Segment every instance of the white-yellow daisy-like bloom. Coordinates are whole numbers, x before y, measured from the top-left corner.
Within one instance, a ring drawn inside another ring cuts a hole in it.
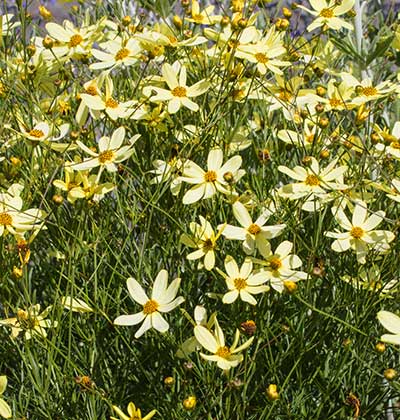
[[[225,266],[226,274],[217,268],[217,270],[225,279],[229,291],[225,293],[222,299],[223,303],[228,304],[232,303],[239,297],[243,301],[255,306],[258,302],[252,295],[266,292],[270,290],[269,286],[263,285],[267,280],[263,273],[253,273],[253,264],[251,258],[246,258],[240,269],[232,256],[227,256],[225,260]]]
[[[76,146],[72,144],[68,143],[57,143],[58,141],[66,136],[68,132],[70,127],[68,123],[63,124],[59,127],[54,126],[50,126],[47,122],[41,122],[37,123],[32,129],[27,130],[22,127],[22,131],[21,133],[23,137],[39,144],[47,146],[56,151],[66,151],[67,149],[72,150],[76,148]]]
[[[343,252],[352,249],[356,252],[357,261],[361,264],[365,264],[366,260],[366,256],[371,249],[377,252],[386,252],[390,247],[389,243],[393,241],[395,236],[391,231],[381,230],[374,230],[383,220],[385,216],[385,212],[381,210],[373,213],[368,217],[368,211],[367,204],[360,200],[356,200],[356,204],[354,208],[351,223],[341,207],[333,207],[332,212],[337,222],[345,232],[341,232],[337,231],[333,232],[325,232],[325,236],[336,239],[330,247],[336,252]]]
[[[215,251],[217,247],[217,241],[224,229],[224,225],[219,226],[217,233],[215,233],[210,223],[204,217],[199,215],[200,223],[191,222],[189,226],[192,236],[185,234],[181,235],[180,241],[191,248],[197,248],[197,250],[187,255],[186,259],[193,260],[204,258],[204,267],[208,270],[212,270],[215,265]],[[199,268],[202,268],[201,264],[199,264]]]
[[[33,208],[22,211],[23,201],[20,194],[23,188],[20,184],[13,184],[8,190],[7,192],[0,193],[0,237],[8,233],[19,237],[29,230],[38,230],[43,227],[46,214],[45,212],[39,209]]]
[[[384,342],[397,345],[400,345],[400,317],[394,313],[387,311],[383,310],[377,313],[377,317],[379,321],[383,326],[387,330],[392,334],[385,334],[381,336],[381,341]]]
[[[194,320],[191,320],[192,324],[196,326],[197,325],[204,325],[208,330],[212,328],[215,322],[216,316],[216,311],[207,319],[207,312],[205,308],[200,305],[196,305],[194,312]],[[176,354],[180,358],[184,358],[196,350],[200,350],[201,346],[194,335],[185,341],[180,347]],[[186,317],[189,317],[188,313]]]
[[[251,44],[239,45],[235,54],[236,57],[244,59],[252,63],[255,63],[258,71],[261,75],[265,75],[268,70],[276,74],[281,75],[283,74],[282,70],[278,67],[283,67],[290,66],[291,62],[279,60],[278,58],[287,52],[283,44],[282,33],[276,32],[273,26],[264,37],[260,39],[255,43]]]
[[[120,66],[129,67],[137,62],[142,51],[138,41],[136,39],[132,38],[125,40],[118,36],[117,38],[100,44],[101,48],[106,52],[93,48],[91,51],[93,56],[100,61],[90,65],[89,68],[95,70],[116,68]]]
[[[183,162],[178,158],[174,157],[168,161],[158,160],[153,161],[153,165],[155,169],[148,172],[157,175],[151,180],[151,184],[167,182],[170,182],[170,189],[173,195],[175,196],[179,194],[181,187],[183,181],[179,178],[182,174],[183,166]]]
[[[128,291],[132,299],[143,306],[142,312],[131,315],[121,315],[114,320],[114,324],[124,326],[136,325],[144,321],[135,334],[135,338],[139,338],[148,330],[153,328],[162,333],[166,332],[169,328],[168,322],[162,317],[161,313],[166,313],[171,311],[181,304],[184,300],[183,296],[176,297],[180,285],[181,279],[176,277],[168,287],[168,274],[166,270],[161,270],[158,274],[154,282],[151,298],[148,298],[143,288],[134,278],[127,278],[127,285]]]
[[[278,138],[285,143],[300,147],[307,149],[311,148],[320,142],[319,135],[321,130],[314,124],[310,121],[305,121],[302,129],[297,132],[289,129],[285,130],[280,130],[277,134]]]
[[[98,152],[95,152],[81,142],[77,141],[78,146],[84,151],[91,156],[80,163],[74,163],[69,166],[73,169],[81,171],[100,166],[102,170],[104,168],[110,172],[116,172],[118,168],[117,164],[129,158],[134,151],[133,146],[136,141],[141,135],[135,135],[130,141],[129,145],[122,146],[125,136],[125,127],[120,127],[112,134],[111,138],[106,136],[99,139],[98,146]]]
[[[46,328],[55,327],[58,325],[57,321],[53,321],[45,319],[49,313],[52,307],[51,306],[47,307],[44,311],[40,312],[40,304],[35,305],[31,306],[25,310],[21,309],[17,311],[16,317],[0,320],[0,325],[8,326],[11,327],[11,337],[16,338],[21,333],[23,333],[26,340],[31,339],[35,334],[45,338],[47,334]]]
[[[228,370],[238,365],[243,360],[243,356],[240,352],[249,347],[253,341],[254,337],[252,337],[244,343],[238,347],[237,346],[239,342],[240,334],[239,330],[236,331],[233,343],[230,347],[226,346],[224,334],[220,327],[217,319],[215,319],[214,333],[210,332],[207,328],[201,325],[197,325],[194,329],[194,333],[197,340],[201,345],[203,347],[211,353],[211,355],[200,353],[200,356],[206,360],[216,362],[218,367],[224,370]]]
[[[318,161],[313,156],[308,167],[297,166],[293,169],[283,166],[279,166],[278,170],[283,173],[300,182],[285,185],[278,190],[278,194],[282,197],[292,200],[297,200],[301,198],[305,198],[306,202],[302,205],[302,209],[310,212],[319,210],[323,204],[333,198],[330,195],[331,191],[348,189],[348,187],[343,180],[343,175],[348,169],[346,165],[335,167],[338,159],[335,159],[324,168],[320,168]]]
[[[378,266],[373,265],[367,269],[363,266],[356,274],[355,272],[355,278],[347,275],[342,277],[343,280],[348,283],[356,289],[361,290],[366,290],[371,292],[378,293],[382,297],[392,297],[392,294],[398,291],[400,283],[398,279],[393,279],[388,282],[383,283],[381,277],[381,272]]]
[[[196,0],[192,1],[191,13],[190,17],[185,17],[185,21],[191,22],[200,25],[213,25],[221,21],[222,16],[218,15],[213,15],[214,9],[215,7],[212,5],[208,6],[201,12],[200,9],[199,2]]]
[[[71,167],[74,163],[69,162],[65,164],[64,173],[65,180],[55,179],[52,184],[63,191],[67,192],[67,200],[73,204],[78,199],[84,199],[88,200],[91,199],[96,202],[100,201],[106,193],[107,194],[117,187],[109,182],[103,183],[99,183],[98,174],[89,175],[89,171],[74,171]]]
[[[375,147],[377,151],[389,154],[397,159],[400,159],[400,123],[398,120],[394,125],[391,134],[384,130],[377,131],[379,136],[384,140],[386,144],[380,143],[376,144]],[[377,126],[374,127],[377,128]]]
[[[327,87],[327,92],[325,97],[321,97],[320,101],[324,106],[324,111],[339,111],[352,109],[355,105],[351,102],[351,98],[354,91],[354,87],[350,86],[344,81],[339,84],[337,84],[336,80],[329,80]]]
[[[8,404],[1,396],[4,392],[7,386],[7,378],[5,375],[1,375],[3,376],[0,376],[0,417],[6,418],[7,419],[12,417],[12,412],[10,407]]]
[[[76,58],[89,54],[91,50],[91,46],[93,42],[97,28],[105,20],[100,20],[95,26],[76,28],[71,21],[65,20],[62,26],[53,22],[47,23],[45,27],[50,37],[57,41],[57,43],[52,49],[52,53],[58,58],[66,56]],[[50,53],[46,53],[46,57],[51,57]]]
[[[119,118],[126,118],[131,116],[133,111],[132,111],[131,107],[135,105],[135,101],[119,102],[113,95],[114,88],[112,80],[109,76],[105,76],[105,92],[98,93],[97,91],[91,88],[90,92],[81,94],[80,97],[83,102],[90,111],[94,119],[98,119],[102,116],[100,111],[104,111],[112,120],[116,120]]]
[[[353,75],[343,72],[341,76],[343,80],[347,85],[349,89],[353,89],[354,95],[350,103],[355,106],[360,106],[368,102],[379,99],[386,96],[395,91],[396,85],[387,80],[375,85],[372,80],[368,77],[360,81],[356,79]]]
[[[162,66],[162,73],[163,79],[167,84],[170,90],[154,86],[146,86],[143,91],[145,96],[149,96],[153,90],[156,94],[150,97],[150,102],[168,102],[168,112],[171,114],[176,113],[183,106],[195,112],[199,110],[199,106],[190,99],[202,95],[208,90],[210,85],[207,80],[203,79],[191,86],[187,86],[187,74],[186,67],[176,62],[173,66],[167,63]]]
[[[339,3],[334,0],[308,0],[313,10],[311,10],[304,6],[298,4],[298,7],[303,9],[317,18],[306,28],[310,32],[317,28],[321,27],[325,25],[329,28],[335,30],[339,30],[342,28],[353,30],[353,25],[338,17],[350,11],[354,5],[355,0],[344,0]]]
[[[263,258],[263,260],[253,258],[253,261],[262,266],[260,273],[264,274],[265,281],[269,281],[272,288],[280,293],[282,293],[285,287],[285,282],[289,281],[292,282],[296,282],[307,278],[307,273],[295,270],[302,265],[301,259],[296,255],[291,253],[293,247],[293,243],[289,241],[284,241],[276,248],[275,252],[272,252],[271,247],[269,243],[259,251]]]
[[[184,204],[191,204],[203,199],[208,199],[215,195],[218,191],[224,194],[229,194],[232,190],[232,184],[238,181],[244,175],[245,171],[240,168],[243,159],[238,155],[232,157],[223,165],[223,150],[216,148],[209,151],[207,162],[207,171],[205,171],[195,163],[189,160],[184,162],[183,174],[180,178],[183,182],[195,185],[184,194],[183,201]]]
[[[142,417],[141,410],[138,408],[136,408],[134,403],[130,402],[128,405],[127,409],[128,415],[125,414],[121,409],[116,406],[113,406],[113,410],[116,412],[119,417],[119,419],[116,418],[111,416],[110,419],[113,420],[150,420],[157,412],[155,409],[148,413],[146,416]]]
[[[266,225],[266,222],[273,212],[268,208],[264,209],[259,217],[254,222],[245,206],[241,202],[237,201],[232,206],[234,216],[241,226],[239,227],[227,224],[221,234],[228,239],[239,240],[243,241],[243,249],[246,254],[252,254],[256,247],[260,250],[268,244],[268,240],[276,237],[280,235],[286,226],[285,224],[273,225]]]

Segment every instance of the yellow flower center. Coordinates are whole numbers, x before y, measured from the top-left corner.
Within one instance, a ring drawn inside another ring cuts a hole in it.
[[[400,149],[400,142],[396,141],[392,141],[394,142],[391,142],[390,147],[394,148],[395,149]]]
[[[255,56],[256,60],[260,63],[264,64],[268,62],[269,60],[267,56],[265,55],[267,54],[260,53],[256,53]]]
[[[71,47],[75,47],[79,45],[83,40],[82,36],[80,34],[76,34],[72,36],[69,41],[69,46]]]
[[[332,18],[334,17],[334,13],[332,9],[326,8],[325,8],[320,11],[320,16],[326,18]]]
[[[353,238],[358,239],[362,238],[362,237],[364,234],[364,230],[360,227],[353,227],[350,232],[350,234]]]
[[[174,36],[170,35],[166,36],[168,37],[169,41],[173,44],[177,43],[177,38]]]
[[[378,91],[375,87],[371,86],[367,87],[363,87],[361,90],[361,94],[365,96],[372,96],[377,95]]]
[[[279,257],[273,257],[269,262],[271,269],[275,271],[282,267],[282,263]]]
[[[339,99],[335,98],[331,98],[329,101],[330,104],[332,108],[338,107],[343,104],[343,101]]]
[[[85,89],[85,91],[86,93],[92,96],[96,96],[97,94],[97,89],[95,85],[91,85],[89,86]]]
[[[122,48],[117,52],[115,56],[115,60],[118,61],[122,60],[127,57],[129,56],[130,52],[131,51],[126,48]]]
[[[149,315],[157,311],[159,304],[154,300],[151,299],[145,303],[143,307],[143,312],[145,315]]]
[[[231,353],[228,347],[226,346],[222,347],[219,347],[216,352],[215,354],[220,357],[227,359],[231,354]]]
[[[316,186],[320,185],[320,182],[317,176],[312,174],[311,174],[307,176],[304,182],[306,185],[311,186]]]
[[[103,164],[107,163],[108,162],[112,162],[114,159],[114,152],[111,150],[107,150],[99,154],[98,158],[100,163]]]
[[[11,216],[7,213],[3,212],[1,213],[0,214],[0,225],[6,226],[8,225],[12,225],[13,220]]]
[[[307,135],[305,138],[306,142],[309,143],[313,143],[314,141],[314,139],[315,135],[313,134],[309,134],[311,135]]]
[[[44,132],[41,130],[37,129],[33,129],[31,130],[30,130],[28,134],[33,137],[38,138],[44,137]]]
[[[192,16],[192,17],[195,22],[195,23],[199,24],[203,23],[204,20],[204,16],[200,14],[196,14]]]
[[[107,108],[112,108],[114,109],[118,107],[118,102],[112,98],[110,98],[106,100],[105,104]]]
[[[237,290],[241,290],[246,288],[247,287],[247,283],[245,279],[241,278],[238,278],[234,279],[234,285]]]
[[[261,230],[260,226],[256,224],[252,224],[247,228],[249,229],[247,229],[249,233],[253,235],[257,235]]]
[[[208,252],[213,250],[214,248],[214,242],[209,238],[203,242],[203,246],[202,247],[203,251],[207,253]]]
[[[204,174],[204,178],[205,182],[215,182],[217,179],[217,173],[215,171],[211,170],[209,171],[208,171]]]
[[[33,329],[38,326],[39,326],[39,321],[33,316],[28,312],[21,309],[20,308],[17,312],[17,318],[19,322],[21,328],[26,329]]]
[[[171,90],[172,95],[176,97],[186,97],[186,95],[187,91],[185,87],[178,86]]]
[[[281,89],[279,94],[278,96],[281,101],[289,102],[291,100],[292,96],[292,94],[288,91],[284,89]]]

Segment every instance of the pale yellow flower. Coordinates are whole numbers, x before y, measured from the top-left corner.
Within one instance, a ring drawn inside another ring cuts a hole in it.
[[[224,370],[228,370],[233,367],[236,367],[239,363],[243,361],[243,356],[240,352],[249,347],[253,341],[254,337],[252,337],[237,348],[240,336],[239,330],[236,331],[233,343],[230,347],[226,346],[224,334],[220,327],[217,319],[215,319],[214,333],[210,332],[207,328],[201,325],[197,325],[194,329],[194,333],[197,340],[202,346],[212,354],[210,355],[200,353],[200,356],[206,360],[216,362],[218,367]]]
[[[263,209],[260,215],[254,222],[245,206],[240,201],[236,201],[232,207],[234,216],[241,226],[239,227],[227,224],[221,234],[228,239],[240,240],[242,241],[243,249],[246,254],[252,254],[256,247],[260,250],[268,245],[268,240],[276,237],[280,235],[286,226],[285,224],[273,225],[266,225],[268,218],[272,215],[273,211],[268,207]]]
[[[342,28],[353,30],[353,25],[338,17],[348,12],[354,5],[355,0],[344,0],[339,3],[334,0],[308,0],[313,10],[311,10],[302,5],[298,5],[298,7],[303,9],[317,18],[306,28],[310,32],[317,28],[325,25],[329,28],[335,30],[339,30]]]
[[[162,317],[161,313],[169,312],[181,304],[184,300],[183,296],[176,297],[180,285],[181,279],[177,277],[168,287],[168,274],[166,270],[161,270],[158,274],[154,282],[151,298],[149,299],[142,287],[134,278],[127,278],[127,285],[128,291],[132,299],[144,307],[142,311],[132,315],[121,315],[114,320],[114,324],[124,326],[137,325],[143,321],[142,326],[135,332],[135,338],[139,338],[148,330],[153,328],[162,333],[166,332],[169,328],[168,322]]]
[[[146,86],[143,91],[146,96],[150,96],[150,92],[154,91],[156,94],[150,97],[150,102],[168,102],[168,112],[171,114],[176,113],[183,106],[193,111],[199,111],[199,106],[190,99],[202,95],[208,90],[210,85],[209,82],[204,79],[191,86],[187,86],[187,71],[185,66],[177,62],[172,66],[166,62],[162,67],[162,75],[170,90],[154,86]]]
[[[116,406],[113,406],[113,410],[116,412],[119,417],[119,419],[116,418],[111,416],[110,419],[113,420],[149,420],[155,415],[157,411],[155,409],[148,413],[146,416],[142,417],[141,410],[135,407],[135,405],[132,401],[128,405],[127,409],[128,415],[125,414],[121,409]]]
[[[210,223],[204,217],[199,215],[200,224],[193,222],[190,223],[190,229],[193,235],[191,236],[184,234],[181,235],[180,241],[186,245],[193,248],[197,248],[197,250],[187,255],[186,259],[193,260],[204,258],[204,267],[208,270],[212,270],[215,265],[215,251],[217,247],[217,241],[224,229],[224,225],[219,226],[217,233],[215,233]],[[200,264],[198,268],[202,268]]]
[[[125,137],[126,131],[124,127],[118,127],[110,137],[105,136],[100,138],[98,144],[98,152],[94,151],[78,140],[77,145],[84,151],[91,156],[80,163],[74,163],[70,165],[71,168],[78,171],[85,170],[100,166],[100,170],[105,169],[110,172],[116,172],[118,168],[117,164],[126,160],[131,156],[134,151],[133,147],[135,142],[141,135],[136,135],[131,138],[128,145],[122,146]]]
[[[222,299],[223,303],[228,304],[233,303],[239,296],[242,301],[255,305],[257,304],[256,299],[251,295],[263,293],[269,291],[270,287],[263,284],[267,281],[263,273],[253,273],[253,264],[251,258],[246,258],[240,269],[239,268],[235,260],[231,256],[227,256],[225,260],[225,269],[227,274],[218,269],[217,270],[224,278],[229,291],[225,293]]]
[[[328,201],[334,198],[331,193],[333,191],[348,189],[348,187],[343,180],[343,174],[349,169],[344,165],[336,167],[338,159],[335,159],[324,168],[320,168],[318,161],[312,157],[309,165],[305,167],[301,166],[297,166],[292,169],[282,165],[278,167],[278,170],[299,182],[297,182],[285,185],[278,190],[278,194],[282,197],[292,200],[305,199],[305,201],[302,205],[303,210],[312,212],[318,210]]]
[[[333,207],[332,212],[337,222],[345,232],[340,232],[336,230],[335,232],[325,232],[325,236],[336,239],[330,247],[336,252],[343,252],[352,249],[356,252],[357,261],[361,264],[365,264],[367,255],[370,250],[382,253],[388,251],[390,247],[389,243],[393,241],[395,236],[392,232],[384,230],[374,230],[384,219],[386,213],[381,210],[373,213],[368,217],[368,211],[367,204],[360,200],[356,200],[356,204],[354,208],[351,223],[341,207]]]
[[[44,311],[40,312],[40,304],[29,306],[26,310],[20,309],[17,312],[16,317],[0,320],[0,325],[8,326],[11,327],[11,337],[16,338],[21,333],[23,333],[26,340],[30,339],[35,335],[43,337],[47,337],[47,328],[58,326],[58,322],[45,319],[49,313],[52,307],[51,306],[47,307]]]
[[[190,17],[185,17],[185,21],[192,22],[199,25],[213,25],[221,21],[222,16],[218,15],[212,15],[215,7],[212,5],[208,6],[201,12],[200,9],[199,2],[196,0],[192,0],[191,14]]]
[[[12,417],[12,412],[10,407],[6,402],[1,396],[4,392],[7,386],[7,378],[5,375],[1,376],[0,377],[0,416],[7,419]]]
[[[189,160],[184,162],[183,175],[179,178],[184,182],[195,185],[184,194],[183,201],[184,204],[191,204],[202,199],[208,199],[215,195],[218,191],[224,194],[230,194],[232,182],[236,182],[244,175],[245,171],[240,169],[242,158],[238,155],[234,156],[223,164],[223,152],[220,148],[210,149],[207,160],[207,171],[205,171],[195,163]]]
[[[115,39],[101,43],[100,47],[107,52],[92,48],[91,53],[99,62],[94,63],[89,66],[92,70],[118,68],[116,67],[123,66],[127,67],[136,63],[140,57],[141,51],[141,47],[136,39],[132,38],[125,40],[120,37],[115,38]]]
[[[263,267],[259,271],[264,275],[265,281],[269,281],[272,288],[280,293],[282,293],[284,289],[286,281],[296,282],[307,278],[307,273],[295,270],[302,265],[301,259],[296,255],[291,253],[293,247],[293,243],[289,241],[283,241],[276,249],[273,253],[269,244],[261,249],[260,252],[263,257],[263,260],[254,258],[252,260]]]
[[[23,206],[23,201],[20,195],[23,188],[20,184],[13,184],[7,191],[0,193],[0,236],[10,233],[15,236],[21,236],[25,232],[32,230],[40,230],[44,225],[44,220],[46,216],[45,212],[37,208],[33,208],[26,210],[22,210]]]

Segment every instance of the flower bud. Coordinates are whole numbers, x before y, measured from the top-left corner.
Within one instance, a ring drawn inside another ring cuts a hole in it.
[[[197,401],[195,396],[192,395],[192,396],[187,397],[183,402],[183,406],[185,410],[189,411],[193,410],[196,406]]]
[[[44,48],[49,49],[53,48],[54,44],[54,41],[49,37],[47,36],[43,39],[42,44]]]
[[[384,370],[384,377],[389,381],[390,381],[396,378],[397,374],[397,371],[395,369],[389,368]]]
[[[175,379],[173,377],[169,376],[164,378],[164,385],[166,385],[168,387],[172,387],[174,385],[175,381]]]
[[[267,389],[266,392],[267,396],[269,400],[274,401],[278,399],[279,399],[279,394],[277,390],[277,385],[273,384],[270,384]]]

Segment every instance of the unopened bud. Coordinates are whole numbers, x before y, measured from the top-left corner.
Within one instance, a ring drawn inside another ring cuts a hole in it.
[[[397,371],[395,369],[389,368],[384,370],[384,377],[389,381],[390,381],[396,378],[397,374]]]
[[[190,411],[194,409],[196,407],[197,401],[196,397],[192,395],[192,396],[187,397],[183,402],[183,406],[185,410]]]
[[[273,384],[270,384],[267,389],[266,392],[267,396],[269,400],[274,401],[278,399],[279,399],[279,394],[277,390],[277,385]]]
[[[43,39],[42,44],[44,48],[49,49],[53,48],[54,44],[54,41],[49,37],[47,36]]]

